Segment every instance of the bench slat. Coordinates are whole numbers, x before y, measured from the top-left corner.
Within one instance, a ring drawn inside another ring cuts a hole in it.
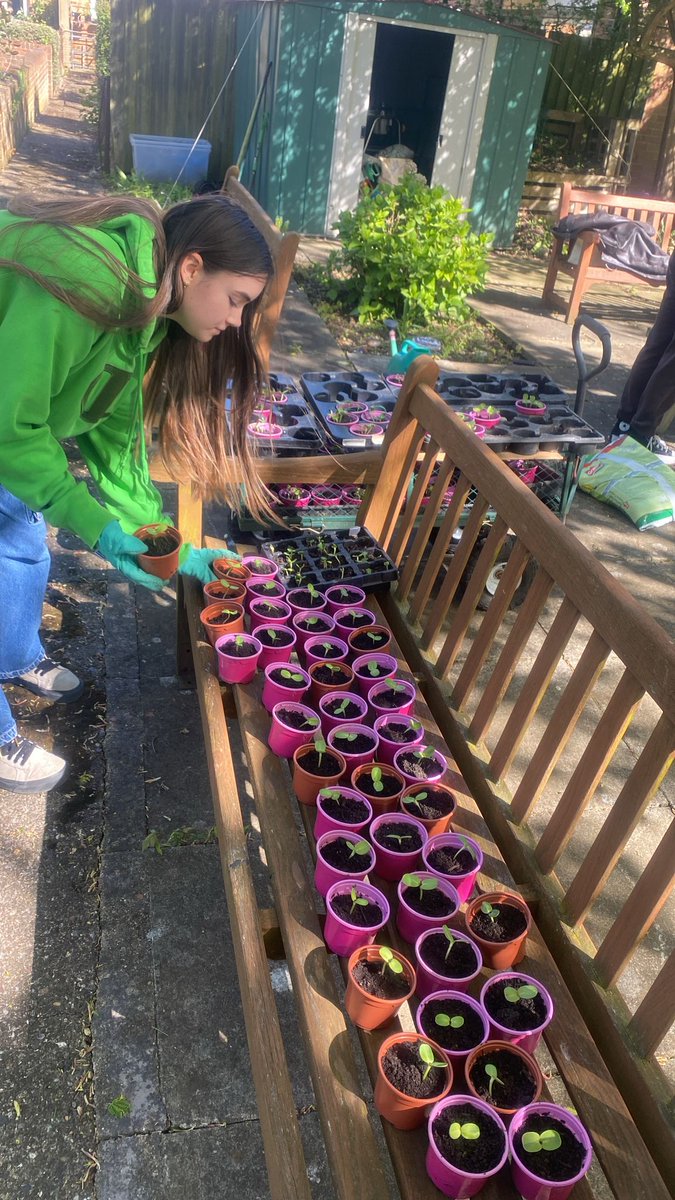
[[[391,541],[389,548],[389,553],[396,563],[400,563],[403,551],[407,542],[422,500],[436,464],[439,448],[432,440],[424,452],[422,460],[417,471],[417,475],[413,490],[406,505],[402,518],[399,522]]]
[[[461,475],[456,484],[452,500],[437,532],[429,558],[415,591],[415,595],[410,606],[409,615],[412,621],[417,620],[423,611],[430,594],[437,575],[452,539],[452,535],[459,522],[460,517],[471,488],[470,481]]]
[[[464,628],[477,608],[478,602],[482,595],[489,574],[504,543],[509,527],[497,516],[490,529],[470,578],[467,582],[456,616],[456,621],[447,636],[437,660],[437,671],[444,676],[450,671],[461,648],[461,637],[455,636],[454,627]]]
[[[477,496],[472,505],[470,514],[453,554],[444,579],[423,626],[422,644],[424,648],[429,648],[441,626],[447,610],[455,595],[474,547],[488,509],[488,501],[481,496]]]
[[[675,949],[655,979],[632,1018],[628,1028],[645,1056],[654,1052],[668,1032],[675,1018]]]
[[[397,588],[397,595],[402,599],[407,596],[427,546],[451,478],[453,468],[451,463],[446,459],[440,463],[437,478],[430,495],[429,501],[422,514],[420,524],[412,543],[406,553]]]

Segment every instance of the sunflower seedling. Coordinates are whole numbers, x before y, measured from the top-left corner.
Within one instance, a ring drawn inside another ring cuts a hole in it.
[[[373,767],[370,773],[370,775],[373,785],[374,791],[378,793],[383,792],[384,785],[382,781],[382,771],[380,767]]]
[[[504,1086],[503,1081],[499,1078],[497,1069],[495,1065],[491,1063],[486,1063],[484,1068],[486,1074],[490,1080],[488,1090],[490,1098],[492,1099],[494,1085],[497,1084]]]
[[[465,1023],[465,1018],[458,1014],[450,1017],[447,1013],[438,1013],[435,1017],[435,1024],[442,1028],[447,1028],[458,1029],[463,1027]]]
[[[534,985],[524,984],[517,988],[510,986],[506,986],[503,993],[506,1000],[511,1003],[517,1003],[521,1000],[532,999],[539,995],[539,991]]]
[[[323,756],[327,751],[327,746],[325,741],[321,734],[315,734],[313,741],[315,750],[318,756],[318,764],[320,767]]]
[[[304,683],[304,679],[303,675],[297,672],[294,672],[286,668],[282,668],[280,671],[281,678],[294,683]]]
[[[351,887],[350,897],[352,901],[350,912],[351,916],[357,906],[366,907],[368,903],[367,897],[359,896],[355,887]]]
[[[369,855],[371,849],[369,844],[366,840],[361,840],[355,843],[347,840],[347,845],[351,848],[350,858],[356,856],[354,855],[361,856]]]
[[[396,957],[391,949],[386,946],[379,947],[379,954],[383,961],[382,974],[384,975],[388,967],[394,975],[398,975],[402,974],[404,970],[403,965]]]
[[[444,1061],[439,1061],[435,1059],[433,1048],[428,1043],[422,1042],[419,1047],[419,1057],[426,1066],[421,1079],[425,1080],[433,1068],[445,1069],[446,1065]]]
[[[448,944],[443,960],[447,960],[452,950],[456,940],[449,926],[444,924],[442,930]]]
[[[495,922],[500,912],[499,908],[492,906],[488,901],[484,901],[480,907],[480,912],[486,916],[491,922]]]
[[[448,1130],[450,1138],[455,1141],[461,1139],[469,1141],[478,1140],[480,1137],[480,1130],[478,1125],[471,1122],[462,1124],[458,1122],[452,1122]]]
[[[435,878],[431,879],[430,878],[422,879],[416,874],[409,873],[403,875],[403,881],[406,887],[419,889],[420,901],[424,892],[435,890],[438,886],[438,882]]]
[[[562,1140],[559,1134],[556,1130],[548,1129],[540,1133],[534,1132],[527,1132],[522,1135],[522,1148],[528,1153],[537,1153],[543,1150],[549,1152],[557,1150],[562,1144]]]

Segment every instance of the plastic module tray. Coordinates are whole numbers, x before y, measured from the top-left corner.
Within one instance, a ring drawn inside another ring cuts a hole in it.
[[[249,435],[263,453],[281,453],[294,455],[315,454],[323,449],[332,448],[323,428],[317,421],[315,413],[308,405],[292,376],[282,373],[274,373],[269,375],[270,389],[269,405],[264,404],[271,412],[271,421],[284,429],[281,436],[273,438]],[[228,393],[226,401],[226,411],[230,410],[231,398]]]
[[[354,526],[346,530],[315,533],[310,532],[297,536],[282,536],[262,543],[262,553],[274,561],[279,568],[279,580],[289,588],[311,583],[320,590],[341,582],[358,586],[368,592],[397,580],[399,569],[364,526]]]
[[[343,449],[360,449],[382,441],[383,435],[374,442],[372,438],[352,433],[348,424],[341,424],[331,421],[329,415],[344,402],[348,401],[366,405],[366,411],[354,415],[354,424],[364,421],[379,424],[375,415],[371,415],[371,410],[383,409],[391,416],[398,396],[387,386],[382,376],[371,372],[346,372],[309,372],[301,375],[300,380],[304,394],[313,406],[324,428],[335,442]]]

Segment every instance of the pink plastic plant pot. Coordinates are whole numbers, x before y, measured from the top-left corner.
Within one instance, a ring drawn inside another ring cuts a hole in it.
[[[311,488],[312,502],[320,507],[332,507],[337,506],[341,503],[342,497],[342,488],[337,485],[321,485]]]
[[[466,992],[471,984],[481,973],[483,962],[480,949],[470,937],[453,929],[452,933],[456,942],[468,943],[476,955],[476,966],[468,975],[455,977],[443,975],[433,970],[424,960],[424,946],[426,941],[430,936],[439,932],[438,928],[432,928],[419,935],[415,943],[415,956],[417,975],[417,994],[421,999],[439,990],[452,990],[456,992]]]
[[[380,424],[360,419],[353,424],[349,425],[349,432],[355,436],[374,440],[384,435],[384,427]]]
[[[250,629],[252,634],[259,625],[289,626],[291,611],[288,605],[283,601],[277,599],[267,600],[259,598],[251,601],[249,609],[249,615]],[[274,605],[280,612],[280,616],[270,615],[263,607],[269,604]]]
[[[260,641],[260,635],[263,631],[267,632],[274,630],[280,645],[263,645],[262,651],[259,662],[259,666],[263,671],[268,665],[290,662],[296,643],[296,635],[289,627],[270,625],[258,625],[256,629],[256,635]]]
[[[385,381],[390,389],[397,391],[403,386],[405,375],[398,373],[385,376]]]
[[[536,406],[529,406],[521,400],[517,399],[515,403],[516,410],[522,415],[530,418],[534,420],[538,420],[546,416],[547,409],[545,404],[539,404]]]
[[[487,410],[477,410],[475,416],[475,421],[477,425],[481,426],[487,430],[494,428],[499,425],[502,419],[501,414],[489,414],[484,416],[480,415]]]
[[[304,610],[294,614],[291,620],[291,625],[295,632],[298,640],[298,653],[303,655],[306,642],[311,638],[332,633],[334,626],[334,620],[327,612],[308,610]],[[308,628],[303,627],[306,623],[310,624]]]
[[[276,705],[283,702],[296,702],[301,703],[309,690],[310,680],[308,673],[302,668],[296,664],[272,663],[265,668],[262,696],[262,702],[267,711],[271,713]],[[302,684],[290,679],[287,686],[272,678],[272,674],[281,670],[287,670],[294,676],[302,676]]]
[[[587,1132],[577,1117],[565,1108],[548,1102],[538,1102],[526,1106],[516,1112],[511,1121],[508,1136],[508,1144],[511,1156],[511,1172],[514,1184],[523,1200],[566,1200],[575,1186],[588,1172],[592,1158],[592,1145]],[[584,1156],[580,1170],[569,1180],[554,1182],[546,1180],[536,1174],[537,1163],[544,1151],[529,1154],[523,1150],[520,1134],[521,1129],[531,1115],[540,1115],[544,1117],[552,1117],[566,1128],[583,1146]]]
[[[385,653],[365,653],[353,659],[352,664],[359,692],[366,700],[370,690],[376,683],[394,677],[398,669],[398,662],[394,657]],[[372,674],[369,669],[368,664],[373,664],[378,668],[379,674]]]
[[[342,488],[342,502],[349,506],[359,506],[363,499],[365,494],[365,490],[363,486],[357,485],[347,485]],[[349,601],[346,603],[358,603],[358,601]],[[365,593],[363,598],[365,599]]]
[[[274,440],[281,437],[284,431],[282,426],[275,423],[264,420],[257,420],[259,421],[249,423],[247,429],[250,436],[263,440],[268,439]]]
[[[328,612],[333,616],[341,609],[347,607],[362,607],[367,596],[362,589],[350,584],[337,584],[328,588],[325,593]]]
[[[310,503],[311,497],[310,489],[302,487],[296,486],[294,487],[283,487],[279,489],[279,498],[282,504],[286,506],[299,509],[307,507]]]
[[[401,747],[401,743],[390,740],[384,731],[385,726],[390,722],[404,725],[412,730],[415,736],[411,742],[406,743],[407,748],[422,743],[425,731],[421,723],[411,716],[406,716],[399,714],[385,714],[375,718],[374,727],[380,738],[379,755],[381,761],[393,765],[394,756]]]
[[[372,625],[376,624],[376,617],[370,610],[363,606],[356,605],[338,608],[334,613],[335,629],[336,635],[346,642],[348,642],[348,637],[354,627],[353,625],[344,623],[344,617],[348,614],[355,612],[361,614],[366,614],[367,618],[358,628],[363,628],[367,625]]]
[[[342,871],[331,865],[325,858],[323,854],[324,848],[336,840],[344,837],[356,846],[361,842],[366,843],[366,839],[359,835],[346,834],[342,831],[333,829],[320,836],[316,844],[317,853],[314,877],[314,883],[320,895],[325,898],[331,886],[336,883],[343,882],[348,879],[363,881],[372,869],[374,862],[374,852],[368,842],[369,850],[367,854],[359,855],[355,854],[352,860],[353,869]]]
[[[417,754],[429,748],[421,745],[410,747],[404,746],[395,753],[393,765],[403,776],[408,786],[422,782],[429,784],[440,781],[443,777],[447,770],[447,759],[435,748],[431,760],[435,765],[433,773],[421,779],[405,770],[401,763],[410,753]]]
[[[246,611],[250,611],[250,605],[252,601],[258,599],[275,601],[280,600],[284,601],[286,596],[286,589],[284,585],[276,579],[249,579],[245,585],[246,593],[244,604]]]
[[[412,871],[419,860],[422,850],[427,838],[426,829],[415,819],[404,814],[386,812],[376,816],[372,823],[370,837],[375,855],[375,873],[384,880],[399,881],[406,872]],[[398,836],[405,836],[406,828],[416,830],[421,837],[422,845],[410,851],[397,852],[382,845],[375,835],[378,829],[384,824],[394,824],[401,827]]]
[[[365,835],[373,815],[373,809],[366,797],[351,789],[338,785],[337,787],[321,789],[317,797],[317,811],[314,828],[314,835],[317,840],[323,834],[332,829],[347,834]],[[355,800],[366,807],[368,815],[361,821],[352,823],[339,820],[325,810],[324,805],[327,797],[323,794],[338,791],[345,798]]]
[[[314,598],[314,602],[309,609],[306,600],[306,594],[303,599],[303,593],[308,593],[308,588],[301,586],[290,589],[286,595],[286,601],[290,606],[293,617],[298,613],[304,613],[309,612],[318,613],[327,609],[327,602],[325,597],[318,594]]]
[[[326,738],[333,730],[342,726],[363,723],[368,711],[367,703],[357,693],[336,691],[327,693],[319,700],[319,712],[322,730]],[[348,717],[341,715],[331,715],[328,710],[330,705],[334,702],[341,704],[346,701],[358,708],[359,712]],[[347,760],[349,765],[348,756],[341,750]]]
[[[439,877],[449,879],[457,891],[461,903],[465,903],[471,896],[473,891],[476,877],[482,868],[483,860],[483,853],[477,842],[467,836],[449,832],[430,837],[423,849],[422,855],[426,870]],[[429,857],[434,850],[448,849],[451,853],[458,850],[466,849],[474,856],[475,866],[466,872],[448,874],[434,868],[429,862]]]
[[[352,772],[361,765],[373,763],[376,759],[379,739],[372,728],[354,722],[350,722],[333,729],[328,735],[327,740],[329,746],[340,753],[344,757],[347,764],[347,770],[350,777]],[[360,753],[350,753],[348,738],[354,734],[366,736],[372,741],[371,749]]]
[[[306,665],[308,669],[313,663],[328,661],[332,663],[346,662],[348,654],[348,646],[342,639],[335,637],[333,633],[314,635],[305,639],[303,651]],[[328,658],[323,647],[323,642],[329,642],[339,648],[340,653]]]
[[[542,1034],[553,1018],[555,1009],[552,996],[540,981],[515,969],[494,974],[484,985],[479,996],[490,1021],[490,1037],[507,1041],[518,1046],[530,1054],[534,1054],[541,1040]],[[499,987],[506,987],[515,978],[520,979],[537,988],[546,1005],[546,1016],[539,1026],[529,1031],[518,1031],[497,1022],[489,1012],[485,1003],[489,993]]]
[[[290,759],[298,748],[311,742],[319,727],[318,720],[315,713],[311,708],[296,702],[283,702],[274,706],[272,713],[272,722],[268,739],[268,745],[273,752],[280,757]],[[288,709],[302,713],[307,721],[307,726],[305,730],[297,730],[283,722],[279,715],[279,710]],[[311,721],[317,722],[313,727]]]
[[[324,939],[329,950],[342,957],[348,957],[361,946],[371,944],[389,919],[390,911],[389,903],[383,893],[371,885],[363,882],[348,880],[333,885],[329,890],[326,897],[326,916],[324,930]],[[350,895],[352,887],[356,887],[358,895],[379,906],[383,917],[376,924],[371,926],[353,926],[342,920],[331,908],[331,900],[337,895]]]
[[[465,1200],[477,1194],[485,1185],[488,1179],[498,1174],[505,1164],[509,1150],[506,1127],[498,1114],[484,1102],[473,1097],[465,1095],[452,1095],[441,1100],[433,1107],[428,1118],[428,1145],[426,1157],[426,1168],[428,1176],[442,1194],[455,1200]],[[495,1166],[486,1172],[472,1174],[456,1168],[442,1156],[436,1144],[433,1131],[435,1122],[440,1119],[446,1127],[453,1121],[452,1109],[468,1103],[488,1117],[501,1131],[504,1141],[503,1152]]]
[[[451,1061],[454,1079],[463,1079],[465,1062],[472,1050],[481,1045],[488,1040],[489,1028],[489,1022],[480,1002],[458,989],[445,988],[431,993],[422,999],[415,1016],[415,1023],[418,1030],[423,1036],[438,1041],[437,1033],[425,1031],[422,1020],[426,1008],[435,1000],[446,1002],[450,1005],[454,1002],[460,1002],[470,1008],[481,1020],[483,1027],[483,1034],[478,1042],[465,1050],[453,1050],[441,1044],[441,1048]]]
[[[403,897],[405,887],[404,880],[400,881],[397,891],[399,901],[396,918],[397,928],[401,936],[411,944],[415,943],[420,934],[430,929],[442,928],[444,924],[452,925],[459,908],[459,898],[455,888],[444,879],[439,879],[428,872],[416,871],[415,875],[421,879],[435,879],[439,889],[455,906],[454,911],[441,916],[432,916],[421,914],[408,905]]]
[[[268,580],[276,577],[278,573],[278,568],[274,562],[259,555],[247,555],[242,558],[242,562],[251,572],[250,580],[255,581]]]
[[[385,714],[389,716],[397,714],[407,716],[412,714],[416,697],[416,690],[414,685],[405,680],[394,679],[375,684],[368,692],[367,698],[372,715],[374,719]],[[392,681],[401,686],[401,702],[394,708],[388,708],[378,703],[377,699],[379,692],[386,691]]]
[[[218,676],[224,682],[230,684],[247,684],[255,677],[262,648],[260,642],[255,638],[246,634],[227,634],[217,639],[215,646],[218,664]],[[227,653],[228,647],[239,637],[243,638],[246,642],[254,647],[254,654],[243,659]]]

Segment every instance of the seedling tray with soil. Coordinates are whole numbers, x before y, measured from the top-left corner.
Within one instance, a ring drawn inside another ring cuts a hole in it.
[[[248,434],[258,450],[276,453],[280,450],[295,455],[306,453],[314,453],[327,442],[322,425],[317,420],[314,410],[308,406],[302,393],[290,375],[275,372],[269,376],[269,389],[258,396],[253,422],[261,420],[281,427],[283,433],[273,439]],[[231,410],[232,397],[228,389],[225,404],[228,421]]]
[[[334,584],[355,585],[367,592],[396,580],[399,572],[397,566],[382,549],[366,528],[357,526],[345,531],[329,531],[283,537],[262,543],[262,552],[279,567],[279,580],[290,589],[311,584],[314,588],[323,590]]]
[[[307,372],[300,377],[303,393],[316,413],[323,427],[333,440],[344,450],[360,449],[369,444],[369,439],[352,431],[350,425],[365,423],[376,423],[370,409],[383,412],[387,418],[393,413],[397,396],[389,388],[382,376],[371,372]]]

